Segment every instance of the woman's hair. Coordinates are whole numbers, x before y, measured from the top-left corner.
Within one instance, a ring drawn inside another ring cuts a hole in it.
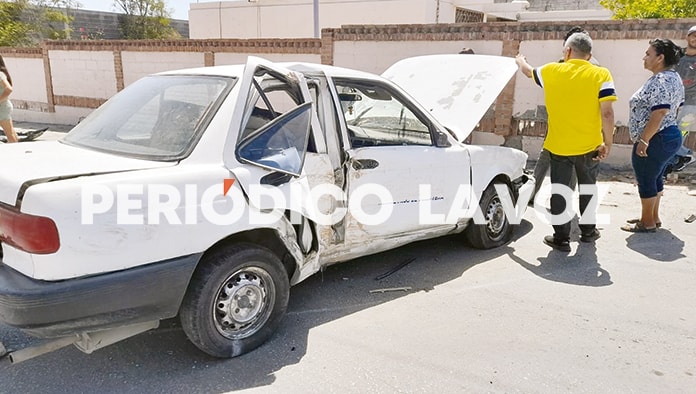
[[[5,64],[3,57],[0,54],[0,71],[4,73],[5,74],[10,85],[12,85],[12,80],[9,72]]]
[[[589,35],[589,34],[586,30],[579,26],[573,26],[566,34],[564,37],[564,43],[569,39],[572,34],[577,33],[584,33]]]
[[[662,39],[658,38],[650,41],[649,43],[655,50],[657,55],[664,55],[664,59],[665,67],[669,68],[676,65],[684,54],[684,50],[672,41],[668,39]]]

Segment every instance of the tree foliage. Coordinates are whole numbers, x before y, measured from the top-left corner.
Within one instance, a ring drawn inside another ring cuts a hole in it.
[[[600,0],[601,5],[614,13],[613,19],[652,19],[675,18],[691,18],[696,17],[696,0]]]
[[[161,39],[180,38],[180,34],[170,25],[170,12],[166,9],[166,4],[164,0],[114,0],[114,5],[122,10],[123,14],[119,19],[119,23],[123,38],[128,39]]]
[[[2,2],[0,5],[0,46],[25,46],[30,44],[29,34],[31,30],[31,26],[27,23],[22,21],[21,18],[25,5],[21,2]]]
[[[72,18],[58,8],[69,9],[80,5],[76,0],[11,0],[0,3],[0,46],[30,46],[37,45],[45,39],[62,39],[69,38],[71,31],[69,27]]]

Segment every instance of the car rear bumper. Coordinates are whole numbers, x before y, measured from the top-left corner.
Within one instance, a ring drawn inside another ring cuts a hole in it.
[[[174,317],[177,313],[192,274],[201,256],[196,254],[163,261],[135,268],[101,275],[54,282],[34,280],[0,263],[0,321],[39,337],[56,337],[81,332],[95,331],[130,324]]]

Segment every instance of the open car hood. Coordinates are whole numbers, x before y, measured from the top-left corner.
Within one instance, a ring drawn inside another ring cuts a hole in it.
[[[496,99],[518,68],[513,58],[497,56],[448,54],[423,56],[404,59],[394,64],[382,74],[383,77],[393,81],[431,112],[438,121],[453,132],[458,140],[462,141],[467,138]]]

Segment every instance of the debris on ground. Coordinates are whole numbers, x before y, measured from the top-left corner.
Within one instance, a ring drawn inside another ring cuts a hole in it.
[[[406,260],[401,263],[395,267],[384,273],[375,277],[375,280],[381,280],[391,275],[401,269],[415,260],[415,258],[411,258],[411,259]]]
[[[404,291],[408,291],[412,289],[411,287],[407,286],[405,287],[396,287],[390,288],[374,289],[369,291],[369,293],[382,293],[389,292]]]

